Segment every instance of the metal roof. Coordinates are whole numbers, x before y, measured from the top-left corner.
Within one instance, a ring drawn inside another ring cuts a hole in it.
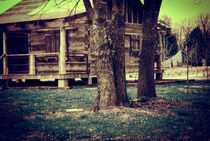
[[[33,21],[38,20],[42,20],[53,19],[62,18],[85,12],[85,10],[84,5],[82,0],[56,0],[45,1],[44,3],[44,0],[22,0],[22,1],[18,3],[1,14],[0,15],[0,24],[13,23],[20,22]],[[76,3],[78,5],[75,7]]]

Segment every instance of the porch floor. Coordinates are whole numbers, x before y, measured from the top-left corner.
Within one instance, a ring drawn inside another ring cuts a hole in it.
[[[28,74],[14,74],[4,75],[0,75],[0,79],[19,79],[32,80],[36,79],[40,80],[44,79],[48,80],[46,79],[62,79],[60,80],[64,79],[79,78],[88,78],[88,74],[84,73],[71,73],[67,74],[38,74],[34,75]]]

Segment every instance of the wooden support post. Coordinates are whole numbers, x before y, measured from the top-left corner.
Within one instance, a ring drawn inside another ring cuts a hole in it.
[[[4,54],[3,61],[3,73],[4,75],[8,75],[8,68],[7,55],[7,44],[6,39],[7,41],[6,36],[6,32],[3,32],[3,56]]]
[[[59,74],[66,74],[66,32],[64,27],[63,25],[60,29],[60,47],[59,62]],[[58,86],[59,88],[68,87],[68,80],[58,80]]]
[[[58,87],[61,88],[68,88],[68,80],[66,79],[59,79],[58,82]]]
[[[35,55],[34,54],[30,54],[29,59],[29,65],[30,63],[29,70],[30,68],[29,73],[30,74],[35,74]]]
[[[90,75],[88,78],[88,85],[92,85],[93,84],[92,79],[92,77]]]
[[[65,63],[66,55],[66,34],[65,29],[63,26],[60,30],[60,47],[59,62],[59,74],[66,74],[66,61]]]

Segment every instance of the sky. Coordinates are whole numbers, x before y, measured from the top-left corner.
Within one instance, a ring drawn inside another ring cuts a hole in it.
[[[172,24],[174,23],[178,23],[185,18],[190,19],[193,21],[195,21],[198,15],[199,15],[202,13],[207,14],[205,13],[209,13],[210,15],[210,0],[163,0],[162,3],[160,11],[159,16],[160,17],[164,15],[166,15],[172,19]]]
[[[22,0],[0,0],[0,14],[5,11],[9,9],[11,7],[20,2]]]
[[[166,15],[172,19],[172,24],[174,23],[178,23],[185,18],[189,18],[193,20],[192,21],[196,19],[198,15],[199,15],[202,13],[209,13],[210,15],[210,0],[163,0],[162,3],[159,16],[160,17],[164,15]],[[21,1],[22,0],[0,0],[0,12],[1,14],[4,10],[5,11],[17,3]],[[144,0],[140,0],[142,1]]]

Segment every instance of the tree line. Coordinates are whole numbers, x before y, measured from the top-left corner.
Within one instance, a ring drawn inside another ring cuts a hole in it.
[[[193,66],[195,66],[210,65],[210,61],[209,60],[210,56],[209,45],[210,35],[209,37],[210,31],[210,22],[209,17],[210,19],[210,14],[202,14],[197,17],[197,20],[193,22],[191,19],[184,19],[179,23],[175,23],[173,27],[172,28],[172,23],[171,18],[165,15],[160,18],[160,22],[162,22],[166,24],[170,27],[170,29],[164,37],[163,46],[163,60],[167,60],[168,59],[174,55],[179,51],[183,52],[182,53],[182,63],[185,64],[187,63],[186,55],[187,53],[187,48],[186,44],[191,45],[189,51],[189,61],[188,63]]]

